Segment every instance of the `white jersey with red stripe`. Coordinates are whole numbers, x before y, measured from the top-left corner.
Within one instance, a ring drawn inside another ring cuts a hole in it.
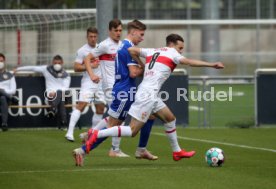
[[[78,49],[76,57],[75,62],[80,64],[84,64],[84,60],[85,58],[94,48],[89,45],[90,44],[85,44],[79,49]],[[83,76],[81,82],[81,88],[84,89],[93,89],[97,90],[99,88],[99,84],[93,82],[90,77],[87,71],[85,71],[84,73],[83,71]],[[100,77],[101,77],[101,72],[100,68],[94,68],[93,70],[94,74]]]
[[[167,106],[158,95],[159,91],[164,83],[169,77],[171,73],[179,62],[179,60],[184,57],[181,55],[173,48],[163,47],[165,48],[151,49],[141,48],[140,55],[141,56],[146,58],[144,77],[142,82],[139,86],[135,98],[135,100],[130,109],[128,113],[130,115],[136,119],[140,121],[145,123],[149,118],[150,114],[155,113]]]
[[[156,91],[158,93],[163,84],[169,77],[171,73],[179,63],[179,60],[184,57],[177,52],[174,48],[164,47],[162,48],[141,48],[140,52],[140,56],[146,58],[146,61],[144,75],[142,83],[139,86],[140,89],[141,87]]]
[[[118,49],[121,44],[121,41],[117,42],[116,42],[109,37],[108,38],[101,42],[97,47],[93,49],[91,53],[92,53],[94,57],[99,57],[100,63],[100,67],[102,74],[102,80],[103,90],[105,91],[108,89],[112,89],[115,81],[115,60],[116,54]]]

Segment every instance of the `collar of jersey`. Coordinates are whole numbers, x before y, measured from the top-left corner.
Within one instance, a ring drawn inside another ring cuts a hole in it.
[[[132,46],[136,46],[132,43],[134,42],[132,42],[128,39],[123,39],[129,42]]]

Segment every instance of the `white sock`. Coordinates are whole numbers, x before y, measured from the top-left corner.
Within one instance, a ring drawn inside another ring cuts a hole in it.
[[[111,105],[113,100],[112,99],[112,88],[109,88],[104,90],[105,96],[105,100],[109,108],[110,106]]]
[[[75,126],[79,119],[81,115],[81,113],[78,109],[74,109],[72,113],[70,119],[68,130],[66,135],[74,136],[73,135],[73,134]]]
[[[113,151],[119,151],[120,149],[120,147],[121,137],[112,137],[112,147]]]
[[[103,114],[99,114],[95,113],[92,117],[92,129],[94,127],[102,120]]]
[[[181,149],[178,143],[176,129],[175,123],[176,125],[176,120],[173,121],[168,123],[165,123],[164,125],[166,134],[169,140],[171,147],[173,151],[173,152],[177,152],[181,151]]]
[[[108,121],[109,117],[105,117],[105,118],[99,121],[97,125],[94,126],[96,127],[92,127],[93,129],[100,130],[104,128],[107,128],[108,124]]]
[[[107,129],[101,130],[98,132],[98,138],[102,138],[112,136],[112,137],[129,136],[129,137],[132,136],[132,132],[130,127],[128,126],[115,126]]]
[[[120,149],[120,147],[121,137],[112,137],[112,149],[115,151],[119,151]],[[125,123],[124,121],[121,125],[121,126],[125,125]]]
[[[146,147],[137,147],[137,149],[135,150],[140,151],[145,151],[146,149]]]

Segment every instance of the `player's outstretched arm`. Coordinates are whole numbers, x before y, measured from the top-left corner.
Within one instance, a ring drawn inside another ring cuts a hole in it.
[[[92,69],[93,68],[97,68],[99,66],[99,62],[98,61],[94,61],[95,59],[91,53],[89,53],[84,60],[84,62],[86,70],[88,73],[90,77],[93,82],[98,83],[100,79],[99,76],[95,75]],[[91,60],[93,61],[91,66]]]
[[[188,65],[194,67],[209,67],[217,69],[223,69],[224,67],[223,63],[219,62],[207,62],[199,60],[194,59],[182,58],[181,60],[180,58],[180,63],[183,64]]]
[[[86,69],[85,64],[81,64],[77,62],[75,62],[74,65],[74,71],[77,72],[82,72],[86,71]]]
[[[41,73],[45,72],[46,68],[46,66],[21,66],[23,67],[18,67],[13,70],[15,74],[18,72],[25,71],[29,71]]]

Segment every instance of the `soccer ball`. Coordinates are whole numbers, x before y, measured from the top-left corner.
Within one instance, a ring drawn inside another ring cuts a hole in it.
[[[224,163],[224,159],[225,159],[224,153],[220,148],[214,147],[210,149],[206,152],[205,157],[205,159],[208,165],[212,167],[216,167],[220,166]]]

